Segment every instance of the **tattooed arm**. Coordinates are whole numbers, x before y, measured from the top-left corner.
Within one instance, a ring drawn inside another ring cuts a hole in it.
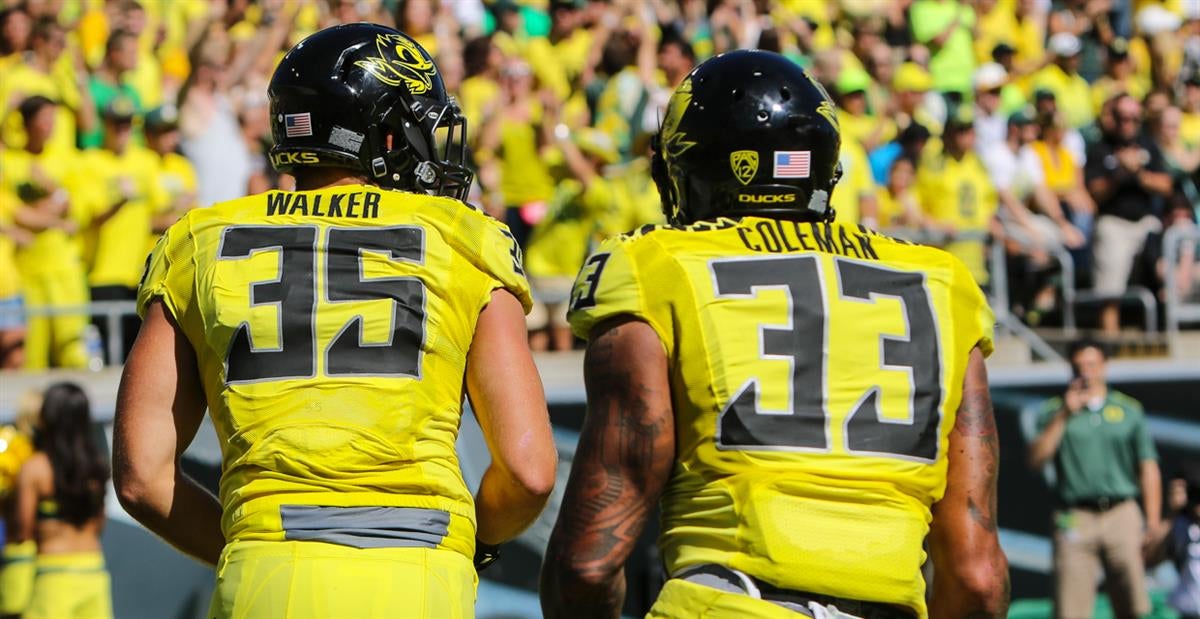
[[[674,423],[665,353],[656,333],[645,323],[628,318],[618,318],[595,327],[585,359],[585,379],[588,396],[588,411],[561,510],[546,553],[541,580],[541,600],[545,617],[618,617],[625,594],[624,565],[672,470],[675,446]]]
[[[986,366],[981,351],[976,348],[971,351],[963,387],[963,396],[949,441],[949,460],[946,491],[941,501],[934,505],[930,537],[931,556],[934,564],[933,593],[930,608],[930,618],[1005,617],[1009,599],[1008,564],[998,541],[996,518],[997,514],[998,436],[988,389]]]

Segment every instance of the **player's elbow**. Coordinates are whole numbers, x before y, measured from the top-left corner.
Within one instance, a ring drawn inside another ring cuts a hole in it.
[[[118,501],[122,508],[136,519],[141,520],[142,515],[147,513],[152,502],[151,485],[143,478],[129,472],[122,472],[120,467],[114,473],[113,481]]]
[[[127,464],[114,468],[113,483],[118,501],[124,510],[137,520],[142,521],[152,517],[156,512],[155,506],[162,503],[161,497],[164,492],[168,493],[172,490],[163,488],[163,483],[153,471]]]
[[[510,470],[510,477],[517,488],[532,500],[544,502],[548,499],[553,490],[556,480],[557,454],[551,450],[551,454],[528,458]]]

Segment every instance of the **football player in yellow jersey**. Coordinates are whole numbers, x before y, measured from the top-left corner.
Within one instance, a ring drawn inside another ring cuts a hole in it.
[[[1003,617],[1007,604],[1007,567],[996,533],[997,439],[983,360],[992,348],[992,312],[964,266],[947,252],[893,240],[860,226],[835,222],[827,200],[837,181],[838,132],[835,111],[823,89],[789,59],[769,52],[739,51],[719,56],[699,66],[673,95],[664,116],[654,168],[671,226],[650,226],[606,242],[586,261],[573,292],[570,320],[577,335],[590,339],[585,364],[588,411],[571,476],[542,571],[542,605],[548,617],[618,616],[624,594],[623,566],[656,501],[661,500],[660,548],[669,577],[649,617]],[[927,536],[935,574],[928,608],[922,570]]]
[[[274,191],[190,211],[166,232],[151,256],[137,300],[145,321],[125,370],[118,399],[114,443],[117,495],[129,513],[183,551],[218,567],[210,617],[472,617],[477,567],[494,559],[496,546],[521,532],[540,513],[554,482],[556,455],[542,388],[527,347],[523,313],[532,305],[518,250],[505,226],[460,201],[472,182],[462,151],[464,125],[429,54],[406,35],[382,26],[360,23],[329,28],[304,39],[283,58],[270,83],[274,166],[296,176],[297,192]],[[224,450],[219,501],[180,473],[176,463],[201,423],[206,405]],[[474,499],[462,479],[454,445],[466,395],[490,445],[492,460]]]

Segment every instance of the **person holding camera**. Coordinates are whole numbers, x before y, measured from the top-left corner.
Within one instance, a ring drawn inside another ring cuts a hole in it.
[[[1068,619],[1092,617],[1099,569],[1103,567],[1107,591],[1117,618],[1144,616],[1151,608],[1146,588],[1143,548],[1160,528],[1161,482],[1156,450],[1147,428],[1141,403],[1108,387],[1106,380],[1106,354],[1097,342],[1084,340],[1073,343],[1068,354],[1074,375],[1063,396],[1046,401],[1039,417],[1039,432],[1029,451],[1029,465],[1036,470],[1053,461],[1055,476],[1054,545],[1055,617]],[[1135,500],[1141,496],[1142,510]]]

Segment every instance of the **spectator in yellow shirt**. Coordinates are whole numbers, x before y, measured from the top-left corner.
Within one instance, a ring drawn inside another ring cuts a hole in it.
[[[103,113],[105,132],[103,148],[86,151],[82,162],[91,188],[88,198],[89,216],[87,235],[91,250],[88,279],[93,301],[136,301],[136,293],[150,245],[153,184],[152,177],[157,168],[154,153],[131,143],[134,118],[133,103],[118,97]],[[121,359],[106,359],[109,364],[119,364],[131,348],[140,323],[136,315],[126,315],[121,322]],[[94,321],[101,334],[107,354],[110,334],[105,319]]]
[[[921,124],[935,136],[940,136],[942,131],[942,121],[945,116],[945,107],[941,97],[931,93],[933,83],[930,75],[925,69],[913,62],[906,62],[898,67],[891,82],[896,110],[895,114],[897,129],[902,130],[913,122]]]
[[[558,120],[556,113],[547,125],[553,124],[553,134],[566,166],[566,177],[558,183],[546,217],[535,227],[530,239],[525,262],[536,303],[527,320],[533,350],[571,350],[573,339],[567,319],[567,303],[575,277],[587,257],[602,239],[600,232],[608,212],[616,207],[614,186],[604,173],[604,166],[616,163],[620,157],[612,137],[596,129],[586,128],[572,132],[564,124],[552,122]]]
[[[57,309],[82,306],[88,303],[85,269],[74,237],[79,228],[80,213],[79,202],[75,197],[77,187],[88,180],[77,168],[78,152],[72,147],[60,149],[50,145],[59,116],[56,104],[46,97],[34,96],[24,101],[18,110],[27,139],[23,149],[0,149],[0,199],[7,202],[1,210],[11,214],[15,238],[27,237],[28,242],[16,247],[15,261],[22,281],[24,301],[28,308]],[[28,318],[25,345],[25,369],[36,370],[57,367],[81,368],[87,366],[88,357],[83,337],[88,318],[82,314],[63,314],[52,316],[34,314]]]
[[[26,321],[20,274],[15,257],[16,247],[29,245],[33,237],[32,233],[16,225],[14,221],[19,202],[17,196],[0,184],[0,370],[20,369],[24,364],[24,349],[26,330]]]
[[[158,166],[152,176],[154,183],[151,195],[153,240],[189,210],[197,206],[197,182],[194,169],[189,161],[178,152],[181,136],[179,128],[179,116],[177,108],[172,105],[164,105],[149,111],[145,118],[144,123],[147,146],[157,157]]]
[[[949,241],[944,248],[961,259],[981,285],[988,283],[983,236],[990,231],[997,208],[996,192],[985,168],[975,153],[975,134],[971,110],[964,106],[952,113],[945,126],[941,151],[929,148],[919,167],[917,185],[918,195],[927,226],[946,235]]]
[[[838,77],[836,83],[836,88],[838,95],[838,120],[841,130],[843,141],[852,140],[869,152],[893,139],[896,134],[896,125],[891,119],[881,118],[868,110],[867,91],[872,82],[869,74],[863,68],[845,68]]]
[[[85,82],[87,76],[81,62],[73,64],[77,50],[67,51],[66,34],[53,18],[43,17],[35,23],[31,37],[31,50],[20,59],[0,71],[0,119],[4,120],[0,128],[0,141],[10,148],[20,148],[24,146],[26,138],[17,108],[26,98],[39,95],[56,102],[57,117],[49,144],[54,149],[74,148],[76,144],[76,130],[87,131],[95,124],[95,114]]]
[[[1035,90],[1046,90],[1054,94],[1069,125],[1077,129],[1087,126],[1094,120],[1094,111],[1092,105],[1091,90],[1087,81],[1078,73],[1082,49],[1082,44],[1076,35],[1066,32],[1060,32],[1050,37],[1046,47],[1053,56],[1053,62],[1034,74],[1032,78],[1032,85]]]
[[[1124,38],[1117,38],[1107,48],[1107,57],[1104,75],[1097,79],[1091,86],[1093,112],[1098,113],[1104,102],[1118,94],[1125,93],[1139,100],[1143,99],[1147,93],[1147,84],[1138,78],[1133,60],[1129,53],[1129,44]]]

